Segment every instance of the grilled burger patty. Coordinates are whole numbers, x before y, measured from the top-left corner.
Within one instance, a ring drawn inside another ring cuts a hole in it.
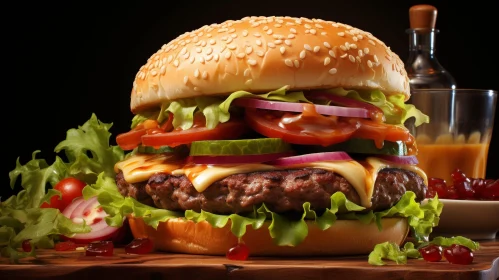
[[[343,177],[335,173],[321,169],[306,168],[304,169],[254,172],[232,175],[216,182],[202,192],[197,191],[185,175],[174,176],[162,173],[155,174],[147,181],[131,184],[126,182],[121,171],[117,174],[116,180],[119,191],[124,196],[130,196],[143,203],[154,207],[176,211],[193,210],[198,212],[202,210],[217,214],[244,213],[251,212],[254,205],[259,205],[263,203],[272,211],[278,213],[294,212],[303,213],[303,203],[310,202],[312,209],[319,212],[330,207],[330,198],[333,193],[341,190],[350,201],[360,205],[360,198],[352,185]],[[372,205],[369,209],[380,211],[389,208],[398,202],[402,195],[407,191],[413,191],[416,195],[416,202],[424,200],[427,188],[422,178],[414,172],[401,169],[386,168],[379,172],[375,183],[372,199]]]

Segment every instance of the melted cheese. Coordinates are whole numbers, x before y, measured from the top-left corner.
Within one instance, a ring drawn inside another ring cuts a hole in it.
[[[215,182],[231,175],[259,171],[296,168],[318,168],[337,173],[346,179],[356,190],[360,198],[361,205],[365,207],[370,207],[374,186],[378,172],[384,168],[398,168],[412,171],[422,177],[427,185],[427,176],[420,168],[410,165],[403,165],[397,164],[372,157],[366,159],[362,164],[357,161],[328,161],[314,162],[282,167],[263,164],[221,165],[184,165],[180,163],[171,162],[171,156],[160,154],[154,155],[138,154],[115,164],[115,171],[123,171],[124,179],[129,183],[135,183],[148,180],[153,174],[162,172],[174,175],[186,175],[198,192],[202,192]]]

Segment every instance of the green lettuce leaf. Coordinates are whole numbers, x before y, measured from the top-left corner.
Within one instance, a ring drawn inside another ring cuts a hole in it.
[[[225,227],[230,220],[231,230],[236,237],[243,237],[248,226],[257,229],[263,226],[265,222],[269,222],[268,230],[275,244],[282,246],[295,246],[301,243],[308,234],[308,226],[306,221],[312,221],[320,228],[324,230],[334,225],[335,221],[339,219],[355,219],[365,223],[375,222],[381,231],[381,219],[391,217],[405,217],[409,219],[409,224],[416,237],[420,238],[422,242],[426,240],[432,229],[426,226],[437,225],[436,219],[440,213],[442,203],[436,198],[423,206],[415,201],[415,195],[412,191],[405,193],[397,204],[385,211],[380,212],[366,211],[364,207],[358,205],[348,200],[342,192],[334,193],[331,197],[330,207],[320,215],[310,208],[310,203],[304,203],[301,219],[291,219],[286,216],[270,211],[264,204],[254,208],[251,214],[243,216],[236,214],[225,215],[215,214],[204,211],[198,212],[191,210],[183,212],[175,212],[162,209],[158,209],[142,204],[130,197],[123,197],[118,191],[114,180],[100,176],[96,183],[84,188],[84,197],[97,196],[100,204],[109,215],[106,220],[110,225],[117,226],[121,225],[124,217],[131,214],[144,220],[147,225],[157,228],[158,224],[172,218],[180,218],[190,220],[195,222],[206,221],[214,227]],[[426,225],[421,227],[420,223]]]
[[[415,249],[414,244],[410,242],[407,242],[402,249],[395,243],[391,242],[383,242],[385,243],[377,244],[368,257],[368,263],[372,265],[381,266],[386,264],[382,259],[387,259],[393,261],[397,264],[407,264],[407,258],[417,258],[421,257],[417,249]]]
[[[80,127],[68,130],[66,139],[59,143],[55,149],[56,154],[63,151],[67,161],[57,155],[54,162],[50,165],[43,159],[36,158],[39,151],[32,152],[32,159],[22,166],[19,157],[16,162],[16,166],[9,174],[11,188],[15,188],[19,178],[22,189],[16,194],[0,202],[0,252],[2,256],[8,257],[15,263],[21,258],[29,256],[35,256],[35,248],[52,248],[59,235],[72,236],[77,233],[90,232],[90,227],[84,224],[75,224],[57,209],[53,208],[39,208],[43,202],[49,202],[52,197],[61,195],[59,191],[53,189],[56,183],[67,177],[75,177],[89,184],[94,183],[99,175],[104,178],[114,178],[114,164],[118,161],[123,159],[125,153],[117,146],[109,146],[110,135],[109,130],[113,124],[101,123],[93,113],[91,118]],[[23,252],[19,249],[23,241],[27,239],[31,240],[33,250],[29,252]]]
[[[360,101],[366,102],[380,108],[384,113],[386,120],[386,124],[403,125],[406,120],[412,117],[415,117],[415,125],[418,126],[424,123],[429,123],[429,117],[416,108],[414,105],[405,103],[405,94],[398,94],[386,96],[381,90],[364,91],[358,90],[346,90],[342,88],[335,88],[327,91],[330,93],[351,98]]]

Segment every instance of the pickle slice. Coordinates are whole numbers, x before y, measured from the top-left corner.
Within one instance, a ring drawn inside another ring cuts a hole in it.
[[[369,139],[352,138],[344,142],[325,147],[319,146],[306,146],[294,147],[299,152],[305,152],[309,153],[318,152],[343,151],[353,154],[370,154],[391,155],[402,156],[407,155],[407,147],[404,142],[400,141],[393,142],[391,141],[384,141],[384,145],[381,149],[377,148],[374,141]]]
[[[291,145],[278,138],[263,138],[259,139],[251,139],[229,140],[217,140],[195,141],[191,143],[190,152],[190,156],[211,156],[232,155],[236,156],[278,153],[289,151],[291,150]]]
[[[156,148],[149,146],[145,146],[139,145],[137,148],[137,152],[140,153],[151,154],[170,153],[181,153],[186,152],[188,148],[184,145],[178,146],[173,148],[168,146],[162,146],[158,148]]]

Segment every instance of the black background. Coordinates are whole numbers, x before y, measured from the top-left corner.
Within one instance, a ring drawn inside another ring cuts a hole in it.
[[[33,151],[41,150],[40,156],[52,163],[55,156],[53,149],[65,136],[67,129],[82,125],[94,112],[101,121],[114,123],[111,131],[114,136],[129,129],[132,116],[129,106],[132,83],[137,72],[147,59],[163,45],[181,34],[207,24],[254,15],[279,15],[300,16],[342,22],[370,32],[383,41],[404,60],[407,56],[408,36],[405,31],[409,26],[408,11],[411,6],[417,4],[432,4],[438,8],[437,28],[441,31],[437,38],[438,58],[445,68],[451,72],[461,88],[499,89],[499,77],[497,69],[499,64],[498,15],[492,1],[478,1],[457,3],[453,1],[341,1],[301,0],[275,1],[267,0],[229,1],[203,0],[178,1],[164,0],[156,2],[145,1],[115,2],[104,1],[100,3],[63,1],[57,4],[46,1],[9,3],[9,7],[2,5],[2,67],[2,107],[4,111],[2,135],[5,154],[0,192],[4,197],[12,192],[9,188],[8,171],[13,170],[18,156],[23,164],[30,160]],[[499,121],[496,113],[495,129],[489,154],[488,178],[499,178],[499,148]],[[116,143],[113,136],[110,143]]]

